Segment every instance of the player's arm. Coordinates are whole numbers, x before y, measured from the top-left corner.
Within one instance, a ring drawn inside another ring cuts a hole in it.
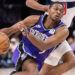
[[[5,33],[9,36],[10,36],[14,33],[18,32],[19,31],[18,26],[21,25],[26,25],[26,27],[30,27],[34,25],[36,22],[37,24],[37,20],[38,21],[40,16],[35,15],[31,15],[33,16],[30,16],[19,22],[18,22],[10,27],[6,28],[0,29],[0,32],[4,32]]]
[[[68,52],[64,54],[62,58],[63,62],[63,63],[53,67],[49,72],[48,74],[51,75],[51,74],[54,75],[61,75],[66,72],[70,70],[71,68],[75,67],[75,56],[72,51],[68,51]]]
[[[45,50],[47,48],[48,49],[52,47],[56,46],[65,40],[69,34],[69,31],[66,26],[61,26],[63,27],[60,27],[57,29],[55,34],[47,39],[46,39],[44,43],[45,43],[46,47]]]
[[[6,34],[10,37],[13,33],[15,33],[19,31],[18,27],[17,27],[19,23],[17,23],[11,26],[12,27],[4,28],[0,29],[0,32],[2,32]]]
[[[43,5],[37,2],[37,0],[26,0],[26,5],[31,8],[34,9],[42,11],[47,11],[49,7],[48,5]]]
[[[62,56],[62,60],[63,62],[59,64],[58,64],[55,66],[50,65],[45,63],[44,64],[40,72],[40,75],[45,75],[43,74],[48,75],[64,75],[62,74],[68,71],[72,68],[75,67],[75,56],[72,50],[71,50],[67,52]],[[65,49],[66,48],[62,49],[65,50]],[[67,49],[68,49],[68,48],[67,47]],[[51,61],[51,60],[50,59],[50,61]],[[55,61],[56,63],[56,60]]]
[[[35,36],[30,33],[27,33],[27,38],[37,47],[42,51],[45,50],[47,50],[57,45],[65,40],[69,33],[69,32],[66,26],[61,26],[63,27],[58,28],[56,31],[55,35],[51,36],[44,41],[40,40],[35,37],[33,37]],[[26,32],[27,32],[27,31],[26,30]]]
[[[60,75],[74,67],[75,67],[75,56],[73,52],[72,51],[68,51],[70,52],[65,53],[62,58],[63,62],[63,63],[55,67],[55,72],[57,72],[57,75]],[[59,70],[59,71],[58,72],[58,70]]]

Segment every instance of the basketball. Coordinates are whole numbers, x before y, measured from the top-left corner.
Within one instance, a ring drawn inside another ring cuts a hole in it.
[[[0,54],[2,54],[8,50],[10,43],[9,38],[5,33],[1,32],[0,33]]]

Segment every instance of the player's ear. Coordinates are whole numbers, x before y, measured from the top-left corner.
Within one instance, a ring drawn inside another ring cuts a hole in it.
[[[50,9],[50,5],[48,5],[48,8],[47,13]]]
[[[50,13],[50,8],[51,10],[50,6],[47,12]]]

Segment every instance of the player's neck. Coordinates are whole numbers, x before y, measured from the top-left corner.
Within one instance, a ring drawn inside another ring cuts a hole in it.
[[[44,23],[45,28],[50,29],[57,26],[59,24],[58,20],[57,22],[52,20],[50,17],[47,17]]]

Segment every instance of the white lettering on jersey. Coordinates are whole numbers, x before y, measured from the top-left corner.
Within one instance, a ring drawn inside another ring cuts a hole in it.
[[[47,35],[40,32],[31,28],[30,30],[30,34],[31,33],[37,38],[43,41],[44,40],[48,38],[48,36]]]
[[[42,27],[38,24],[39,25],[35,25],[35,27],[40,28]]]
[[[55,33],[55,29],[50,29],[49,33],[54,34]]]
[[[43,51],[38,53],[41,54],[42,54],[46,52],[46,50]]]

